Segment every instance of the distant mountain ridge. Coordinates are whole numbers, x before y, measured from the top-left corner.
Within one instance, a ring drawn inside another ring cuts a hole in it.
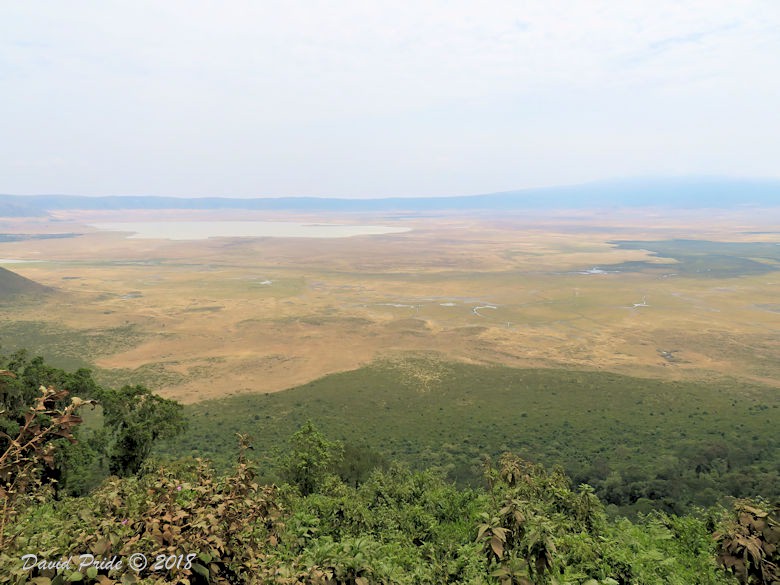
[[[240,198],[218,197],[190,198],[147,196],[107,196],[93,197],[69,195],[42,195],[26,196],[0,195],[0,216],[12,217],[41,216],[57,210],[188,209],[194,210],[227,209],[254,210],[360,212],[467,210],[581,209],[651,207],[698,208],[730,208],[738,206],[780,207],[780,180],[746,179],[690,178],[686,179],[634,179],[603,181],[577,185],[536,188],[469,196],[401,198],[352,199],[308,197],[284,197]]]

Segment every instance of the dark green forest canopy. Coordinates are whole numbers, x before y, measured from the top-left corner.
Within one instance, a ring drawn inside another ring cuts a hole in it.
[[[418,469],[437,467],[461,485],[480,483],[482,457],[510,450],[532,461],[562,465],[577,483],[588,482],[614,511],[631,512],[653,508],[681,512],[694,504],[711,505],[726,495],[780,497],[780,400],[774,388],[728,380],[713,382],[667,382],[600,372],[513,369],[506,367],[420,361],[379,363],[351,372],[333,375],[291,390],[270,394],[250,394],[185,406],[189,429],[175,440],[163,443],[159,452],[167,456],[205,455],[224,467],[235,455],[234,431],[251,434],[264,476],[273,480],[272,455],[285,447],[284,438],[310,418],[328,437],[387,459],[403,461]],[[407,373],[416,369],[435,369],[437,381],[423,386]]]

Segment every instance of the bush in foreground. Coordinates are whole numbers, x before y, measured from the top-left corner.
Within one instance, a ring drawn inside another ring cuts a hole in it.
[[[241,583],[349,585],[388,584],[641,584],[736,584],[738,579],[718,567],[711,517],[650,515],[635,522],[624,519],[608,521],[603,506],[587,485],[574,488],[560,469],[549,470],[506,453],[495,465],[487,464],[485,489],[459,489],[434,472],[412,473],[400,465],[376,471],[356,488],[332,476],[321,477],[316,491],[305,493],[295,485],[263,486],[254,481],[254,471],[242,455],[231,474],[219,478],[203,460],[185,461],[147,471],[138,477],[111,478],[87,497],[19,503],[17,514],[5,528],[6,545],[0,554],[0,583],[34,583],[38,585],[65,583],[228,584]],[[40,559],[55,560],[72,556],[71,568],[23,568],[20,558],[35,553]],[[81,554],[124,560],[123,567],[77,567]],[[150,565],[137,573],[125,565],[132,553],[144,553]],[[753,573],[742,575],[742,583],[772,583]],[[159,570],[152,570],[157,558],[163,559]],[[721,537],[721,553],[729,545]]]

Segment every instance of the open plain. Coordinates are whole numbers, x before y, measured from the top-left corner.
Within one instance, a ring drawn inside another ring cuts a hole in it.
[[[189,403],[241,393],[267,393],[301,385],[331,373],[356,369],[374,361],[424,353],[450,361],[523,367],[595,370],[670,380],[711,380],[727,378],[780,387],[780,237],[776,212],[696,212],[645,210],[606,213],[582,212],[513,213],[499,217],[465,213],[308,215],[274,212],[133,211],[129,212],[61,211],[48,218],[3,219],[0,247],[0,265],[56,291],[26,302],[4,300],[0,310],[0,344],[5,352],[24,346],[63,366],[89,366],[104,383],[145,383],[165,396]],[[94,223],[179,221],[277,221],[409,228],[399,233],[332,238],[230,237],[183,240],[129,238],[128,233],[97,230]],[[408,371],[424,387],[437,369]]]

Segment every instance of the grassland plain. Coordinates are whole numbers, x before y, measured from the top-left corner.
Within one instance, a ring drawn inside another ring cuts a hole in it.
[[[165,395],[190,403],[237,393],[270,392],[298,386],[331,373],[353,370],[384,356],[413,351],[434,351],[450,360],[511,366],[591,369],[669,380],[713,380],[723,376],[780,386],[780,314],[776,309],[779,284],[773,214],[674,214],[628,212],[600,215],[577,212],[502,217],[431,214],[418,218],[364,215],[316,217],[282,214],[220,214],[217,219],[256,219],[400,225],[413,228],[408,233],[343,239],[267,238],[218,238],[196,241],[132,240],[122,234],[97,232],[86,224],[117,219],[117,212],[63,213],[54,220],[4,220],[4,234],[65,234],[63,238],[30,238],[0,242],[0,257],[39,261],[11,265],[14,271],[61,292],[38,302],[0,306],[0,342],[7,350],[26,345],[52,358],[95,367],[102,382],[144,382]],[[122,213],[122,219],[214,219],[213,212]]]

